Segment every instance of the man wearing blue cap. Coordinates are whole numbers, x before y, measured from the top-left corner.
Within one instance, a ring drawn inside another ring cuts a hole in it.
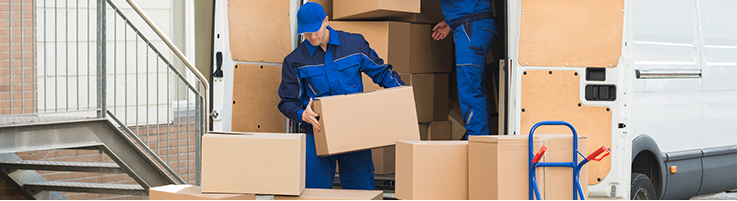
[[[328,24],[328,19],[322,6],[316,3],[309,2],[301,6],[297,14],[298,22],[298,33],[304,35],[306,42],[303,42],[284,59],[282,71],[282,80],[278,93],[281,98],[278,108],[284,115],[293,120],[301,123],[301,131],[307,134],[306,145],[306,188],[332,188],[336,165],[336,160],[339,165],[342,188],[347,189],[355,189],[374,190],[373,164],[370,150],[360,151],[324,157],[317,156],[314,141],[313,128],[319,132],[320,126],[317,120],[319,115],[311,109],[312,99],[318,97],[356,93],[363,92],[361,71],[372,78],[374,82],[385,88],[395,87],[404,85],[397,73],[392,70],[392,66],[384,63],[372,49],[362,35],[343,32],[332,29]]]
[[[443,40],[452,30],[455,47],[456,64],[458,87],[458,94],[467,135],[489,135],[489,121],[490,117],[489,106],[489,99],[486,93],[485,85],[486,63],[486,55],[497,32],[491,6],[491,0],[440,0],[444,20],[437,24],[433,29],[432,37],[436,40]]]

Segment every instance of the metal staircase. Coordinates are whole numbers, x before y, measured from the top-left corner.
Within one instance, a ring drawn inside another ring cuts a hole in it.
[[[110,121],[106,119],[84,119],[56,121],[47,122],[42,118],[25,117],[29,123],[0,125],[0,172],[3,178],[10,182],[25,195],[30,198],[41,199],[65,199],[56,191],[135,195],[147,195],[147,188],[170,184],[180,184],[184,183],[175,173],[173,177],[163,171],[169,167],[162,168],[142,150],[138,148],[133,140]],[[100,149],[117,163],[77,162],[71,162],[22,160],[13,153],[23,151],[50,150],[55,149]],[[35,170],[113,173],[125,173],[139,183],[139,185],[121,184],[87,183],[45,181]]]
[[[11,75],[10,89],[16,90],[12,80],[32,76],[31,82],[21,80],[21,85],[33,85],[32,90],[25,86],[20,87],[20,98],[11,94],[9,108],[0,107],[0,176],[28,198],[62,200],[67,199],[62,192],[75,192],[147,196],[149,188],[169,184],[199,183],[200,151],[200,140],[206,129],[206,109],[209,84],[205,78],[172,43],[133,0],[126,0],[128,7],[120,8],[113,3],[120,0],[86,0],[87,7],[76,0],[76,9],[69,7],[70,0],[53,2],[47,6],[47,1],[32,1],[32,9],[24,9],[21,2],[20,10],[33,10],[33,26],[33,59],[19,58],[20,62],[12,60],[15,56],[11,55],[10,66],[20,63],[20,68],[10,67],[11,72],[21,72],[20,76]],[[36,160],[24,160],[15,153],[52,150],[99,150],[113,162],[79,162]],[[82,172],[126,175],[138,184],[69,182],[65,181],[47,181],[41,172]],[[11,14],[8,27],[14,27],[17,21],[23,27],[24,11],[19,16]],[[9,33],[10,42],[19,40],[22,48],[29,42]],[[86,45],[87,65],[78,57]],[[79,19],[81,9],[87,11],[87,19]],[[87,40],[80,39],[80,33],[87,29]],[[33,67],[33,75],[22,74]],[[73,59],[76,55],[76,67],[68,62]],[[70,39],[71,31],[76,32],[76,39]],[[83,77],[87,78],[86,91],[83,87]],[[26,66],[24,59],[33,61],[32,65]],[[57,33],[65,34],[66,39],[58,38]],[[9,2],[9,8],[15,8],[15,2]],[[68,50],[75,45],[76,54]],[[76,19],[69,15],[76,10]],[[75,78],[76,86],[69,78]],[[122,11],[132,9],[135,13]],[[134,23],[145,25],[138,27]]]

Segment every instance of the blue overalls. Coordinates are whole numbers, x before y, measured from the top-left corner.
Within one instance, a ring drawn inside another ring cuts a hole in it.
[[[332,188],[337,160],[340,169],[339,173],[343,189],[355,189],[374,190],[375,186],[373,174],[374,169],[370,150],[360,151],[324,157],[317,156],[314,140],[312,126],[301,119],[302,115],[311,98],[363,92],[363,85],[361,77],[361,71],[365,73],[381,86],[387,88],[405,85],[397,74],[392,70],[392,66],[383,62],[369,45],[362,35],[337,31],[328,26],[330,37],[327,47],[327,51],[323,51],[319,46],[313,46],[307,41],[303,42],[284,59],[282,71],[282,80],[278,93],[281,98],[278,108],[284,115],[293,120],[301,123],[302,132],[307,133],[306,145],[306,188]]]
[[[453,33],[453,38],[455,45],[456,64],[458,87],[458,93],[461,109],[463,113],[463,121],[468,135],[489,135],[489,121],[490,117],[489,108],[489,99],[486,93],[486,82],[485,78],[486,70],[485,66],[486,62],[486,54],[490,47],[497,32],[492,13],[490,0],[441,0],[441,6],[446,23],[450,26]]]

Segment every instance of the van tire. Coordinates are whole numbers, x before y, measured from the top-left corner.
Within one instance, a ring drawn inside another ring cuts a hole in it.
[[[631,200],[653,200],[657,199],[656,192],[652,183],[650,179],[647,175],[639,173],[632,173],[631,178]]]

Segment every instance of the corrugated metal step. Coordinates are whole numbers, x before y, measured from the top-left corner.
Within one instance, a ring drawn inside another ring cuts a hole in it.
[[[139,185],[123,184],[93,183],[65,182],[53,182],[48,182],[30,183],[23,186],[26,190],[33,192],[48,191],[77,192],[109,194],[136,195],[148,195],[148,191]]]
[[[48,116],[26,115],[0,115],[0,126],[8,125],[13,126],[11,125],[24,124],[41,123],[50,122],[69,121],[85,119],[90,119],[93,117],[73,116]]]
[[[14,169],[37,170],[60,171],[92,172],[109,173],[126,173],[120,166],[115,163],[84,162],[73,162],[51,161],[25,160],[27,161],[0,162],[0,168],[5,169]]]

